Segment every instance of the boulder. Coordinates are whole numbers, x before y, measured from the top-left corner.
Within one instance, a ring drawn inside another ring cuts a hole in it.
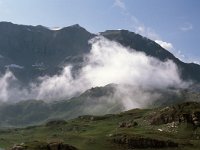
[[[126,121],[120,122],[118,127],[121,128],[129,128],[134,127],[138,125],[138,123],[132,120],[128,120],[130,121]]]

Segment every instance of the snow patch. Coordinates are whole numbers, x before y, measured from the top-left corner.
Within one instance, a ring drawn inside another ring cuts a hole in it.
[[[29,28],[27,28],[28,31],[33,31]]]
[[[51,29],[49,30],[57,31],[62,29],[62,27],[53,27],[48,29]]]
[[[25,67],[15,64],[11,64],[9,65],[4,66],[7,68],[12,68],[23,69]]]

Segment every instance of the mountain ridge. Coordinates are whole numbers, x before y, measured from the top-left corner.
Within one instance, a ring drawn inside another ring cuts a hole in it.
[[[91,46],[88,41],[97,35],[89,32],[81,26],[77,24],[57,30],[52,30],[46,27],[40,25],[36,26],[18,25],[12,23],[6,22],[0,22],[0,29],[1,33],[0,38],[0,55],[2,56],[0,59],[0,71],[4,73],[6,69],[5,67],[6,65],[15,64],[25,68],[17,71],[14,67],[10,69],[19,79],[23,81],[28,82],[35,79],[40,76],[47,75],[53,75],[57,73],[61,69],[60,64],[65,64],[74,63],[74,58],[76,63],[82,64],[82,55],[89,53]],[[160,45],[149,39],[133,32],[126,30],[107,30],[104,32],[100,32],[100,36],[101,35],[111,40],[118,42],[124,46],[143,52],[148,55],[159,59],[162,61],[169,59],[173,60],[177,65],[182,76],[181,77],[185,80],[192,80],[195,82],[200,82],[200,78],[198,75],[200,72],[200,67],[198,64],[190,63],[185,63],[181,61],[177,58],[171,53],[160,46]],[[37,64],[43,64],[42,67],[37,66]]]

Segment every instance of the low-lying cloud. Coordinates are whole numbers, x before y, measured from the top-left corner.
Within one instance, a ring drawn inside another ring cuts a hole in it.
[[[92,87],[103,86],[112,83],[118,84],[116,92],[112,98],[115,99],[120,100],[126,109],[130,109],[136,107],[144,107],[146,104],[159,98],[160,94],[152,91],[167,89],[171,87],[180,88],[186,87],[187,83],[181,80],[178,69],[174,62],[170,60],[163,62],[155,58],[148,56],[144,53],[135,51],[135,50],[125,47],[116,42],[104,38],[100,36],[91,40],[90,43],[92,46],[90,53],[84,57],[84,61],[82,66],[75,75],[72,75],[72,71],[73,65],[66,64],[61,74],[55,75],[51,77],[49,76],[40,77],[37,84],[32,82],[27,88],[22,88],[16,84],[17,80],[10,71],[0,77],[0,100],[4,102],[9,101],[7,102],[30,99],[40,99],[50,101],[70,98],[79,94]]]

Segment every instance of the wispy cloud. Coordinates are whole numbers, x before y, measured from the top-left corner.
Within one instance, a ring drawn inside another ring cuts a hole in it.
[[[145,26],[140,20],[139,22],[139,19],[130,13],[126,6],[125,2],[122,0],[114,0],[113,6],[120,8],[121,13],[125,16],[125,19],[126,17],[131,27],[135,32],[151,39],[154,40],[160,39],[159,35],[154,32],[154,30],[149,27]]]
[[[123,17],[126,18],[128,22],[128,23],[135,33],[137,33],[154,41],[162,47],[167,50],[174,54],[176,57],[183,61],[187,61],[188,62],[185,55],[179,50],[176,49],[171,42],[166,41],[161,38],[160,35],[155,32],[152,28],[147,26],[142,22],[135,16],[129,12],[128,8],[123,0],[114,0],[114,2],[113,6],[120,8],[121,13],[125,16]],[[186,23],[179,29],[182,31],[188,31],[193,29],[193,25],[190,23]]]
[[[115,0],[114,2],[114,6],[119,7],[121,9],[125,10],[126,8],[125,4],[123,0]]]
[[[162,47],[170,51],[174,50],[174,48],[172,44],[172,43],[167,42],[160,40],[156,40],[154,41]]]
[[[184,25],[180,27],[180,30],[183,31],[189,31],[193,29],[193,25],[190,23],[184,23],[186,24],[182,24]]]
[[[189,62],[186,57],[182,52],[182,51],[175,49],[172,43],[163,41],[161,40],[155,40],[155,42],[165,49],[169,51],[175,55],[175,57],[176,57],[182,61],[187,62]]]
[[[144,25],[140,23],[136,26],[134,26],[135,32],[149,38],[153,40],[157,40],[161,38],[160,37],[157,33],[155,33],[153,29]]]

